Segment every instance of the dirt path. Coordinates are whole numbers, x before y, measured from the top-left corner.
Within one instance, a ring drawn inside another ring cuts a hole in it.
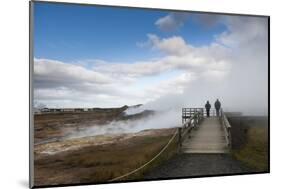
[[[240,162],[234,159],[228,154],[180,154],[175,156],[169,160],[165,163],[154,169],[145,175],[144,179],[158,179],[165,178],[182,177],[186,177],[214,175],[229,174],[254,172],[255,171],[245,166]]]

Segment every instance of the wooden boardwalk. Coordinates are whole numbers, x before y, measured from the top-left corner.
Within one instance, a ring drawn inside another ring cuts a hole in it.
[[[220,122],[218,117],[210,117],[208,118],[204,118],[204,119],[200,125],[185,137],[182,143],[182,147],[181,151],[184,153],[202,153],[206,154],[211,153],[227,153],[229,152],[229,148],[228,148],[223,127]]]

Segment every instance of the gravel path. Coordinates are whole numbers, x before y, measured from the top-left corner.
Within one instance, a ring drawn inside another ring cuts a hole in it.
[[[147,179],[160,179],[165,178],[182,177],[186,177],[214,175],[228,174],[243,173],[249,173],[254,171],[245,166],[240,162],[234,159],[228,154],[180,154],[175,156],[163,164],[147,173],[144,178]]]

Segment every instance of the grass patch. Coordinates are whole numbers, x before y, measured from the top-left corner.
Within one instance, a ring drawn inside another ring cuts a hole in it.
[[[92,183],[100,183],[107,182],[112,179],[125,174],[143,165],[155,156],[167,143],[174,133],[174,130],[170,130],[166,135],[154,135],[136,136],[117,143],[95,146],[88,146],[77,150],[62,152],[54,155],[35,157],[35,185],[38,186],[54,184],[56,185],[61,184]],[[176,139],[163,154],[147,167],[138,172],[121,180],[141,180],[146,172],[165,161],[175,153],[177,149],[177,143],[176,145],[177,137]]]
[[[247,135],[247,141],[245,145],[240,149],[236,150],[233,150],[233,153],[234,157],[247,165],[252,168],[256,170],[261,172],[268,171],[268,131],[267,127],[258,127],[250,126]]]
[[[142,169],[135,173],[129,176],[122,179],[122,181],[126,181],[130,180],[131,181],[142,180],[146,173],[159,166],[164,162],[166,161],[175,155],[178,151],[178,143],[177,136],[170,144],[162,154],[160,155],[153,161],[148,165]],[[152,150],[151,153],[145,153],[148,155],[145,155],[147,159],[145,163],[151,159],[160,152],[160,150],[165,146],[162,146],[156,153],[154,152],[153,154],[155,155],[151,156],[147,154],[152,154],[152,152]],[[171,135],[169,139],[168,140],[173,136]],[[143,165],[144,163],[140,164]],[[168,142],[167,140],[166,142]],[[166,145],[165,143],[164,145]]]

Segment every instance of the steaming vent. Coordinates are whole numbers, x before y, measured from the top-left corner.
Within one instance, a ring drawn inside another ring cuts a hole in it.
[[[142,104],[137,104],[139,105],[130,106],[124,111],[125,113],[125,115],[132,115],[141,113],[145,111],[144,106],[143,108]]]

